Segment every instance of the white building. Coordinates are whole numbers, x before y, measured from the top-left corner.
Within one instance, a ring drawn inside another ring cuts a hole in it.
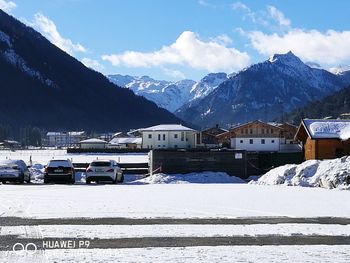
[[[48,146],[67,147],[76,145],[82,140],[87,137],[84,131],[80,131],[78,132],[48,132],[47,135],[47,142]]]
[[[188,148],[196,148],[196,141],[197,131],[187,127],[180,125],[173,124],[171,125],[160,125],[154,126],[140,130],[142,134],[142,148],[147,149],[165,149]]]

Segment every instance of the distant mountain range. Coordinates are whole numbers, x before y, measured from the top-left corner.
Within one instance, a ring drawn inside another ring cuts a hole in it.
[[[317,101],[310,103],[303,107],[299,108],[284,116],[284,120],[295,124],[299,124],[302,118],[335,118],[333,119],[342,118],[350,118],[350,86],[347,87],[335,93]]]
[[[276,54],[265,61],[251,66],[235,74],[227,75],[223,73],[210,73],[198,82],[190,80],[183,80],[174,82],[155,80],[147,76],[139,77],[116,75],[109,75],[108,78],[115,84],[131,89],[137,94],[155,102],[159,106],[165,108],[174,113],[180,118],[199,127],[207,127],[219,124],[224,127],[228,127],[234,124],[246,122],[257,119],[269,121],[276,120],[282,120],[286,114],[309,103],[316,101],[336,92],[350,84],[350,72],[343,67],[334,68],[332,72],[324,70],[316,63],[310,62],[304,63],[291,52],[284,54]]]
[[[48,130],[83,129],[90,131],[113,131],[144,127],[162,123],[181,123],[182,121],[169,112],[140,96],[135,95],[131,90],[118,87],[110,82],[105,76],[86,67],[80,62],[52,44],[39,33],[0,10],[0,124],[5,124],[17,127],[24,127],[28,125],[39,127]]]
[[[269,121],[282,118],[283,115],[295,109],[303,106],[311,102],[319,100],[341,89],[350,84],[349,72],[343,72],[340,74],[333,74],[325,70],[311,67],[305,64],[291,52],[284,54],[277,54],[273,56],[268,60],[251,66],[243,70],[222,83],[213,91],[203,98],[187,106],[181,108],[174,113],[179,117],[202,127],[212,126],[219,123],[223,127],[258,119]]]
[[[134,76],[122,75],[117,74],[108,76],[111,82],[119,86],[131,89],[135,94],[140,95],[154,102],[159,106],[173,112],[184,106],[186,104],[205,97],[222,83],[228,79],[227,73],[210,73],[198,82],[186,79],[175,82],[160,80],[155,80],[147,76],[138,77]]]

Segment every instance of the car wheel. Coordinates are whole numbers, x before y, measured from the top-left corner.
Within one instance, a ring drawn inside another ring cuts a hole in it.
[[[86,179],[86,184],[91,184],[91,180],[90,179]]]
[[[118,183],[123,183],[124,181],[124,174],[122,173],[120,180],[119,179]]]
[[[23,184],[25,180],[24,179],[24,174],[22,174],[18,182],[21,184]]]

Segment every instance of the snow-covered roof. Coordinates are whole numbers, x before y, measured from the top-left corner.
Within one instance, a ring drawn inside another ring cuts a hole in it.
[[[142,129],[141,132],[146,131],[196,131],[192,129],[179,124],[164,124],[162,125],[158,125],[147,128]]]
[[[124,137],[119,138],[114,138],[108,143],[116,145],[121,144],[132,144],[130,143],[137,144],[141,144],[142,142],[142,138],[130,137]]]
[[[314,139],[327,138],[346,140],[350,138],[350,120],[339,120],[325,119],[327,120],[319,119],[304,119],[303,121],[304,127],[305,127],[307,131],[309,136]]]
[[[90,138],[92,139],[87,139],[79,142],[82,143],[87,143],[102,144],[106,144],[107,142],[103,140],[95,138]]]

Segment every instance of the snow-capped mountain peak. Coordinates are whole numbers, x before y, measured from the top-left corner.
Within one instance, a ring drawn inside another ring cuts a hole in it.
[[[336,75],[342,75],[344,72],[349,71],[350,71],[350,66],[348,65],[338,65],[340,66],[333,67],[329,69],[329,73],[330,72]]]
[[[156,80],[148,76],[136,77],[138,76],[125,76],[118,74],[108,76],[109,80],[115,84],[122,87],[128,88],[134,91],[135,94],[140,95],[154,102],[159,106],[173,112],[189,102],[203,97],[207,95],[212,91],[220,84],[227,79],[226,73],[210,73],[198,82],[188,79],[186,79],[175,82],[160,80]]]
[[[270,57],[268,61],[271,63],[276,63],[286,65],[292,67],[299,67],[302,65],[306,66],[305,65],[301,60],[290,51],[288,53],[284,54],[275,54]]]

